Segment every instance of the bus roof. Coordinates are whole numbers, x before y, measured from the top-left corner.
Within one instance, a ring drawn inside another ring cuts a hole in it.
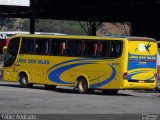
[[[121,40],[125,39],[130,40],[146,40],[156,42],[156,40],[152,38],[146,37],[142,37],[128,36],[87,36],[83,35],[85,36],[74,35],[60,34],[19,34],[12,37],[34,37],[41,38],[39,37],[50,38],[72,38],[87,39],[107,39],[105,38],[110,39],[116,40],[114,39]]]
[[[0,35],[4,37],[2,38],[9,38],[15,35],[23,35],[30,34],[30,32],[26,31],[0,31]],[[45,32],[35,32],[35,34],[40,35],[67,35],[65,34],[59,33]]]

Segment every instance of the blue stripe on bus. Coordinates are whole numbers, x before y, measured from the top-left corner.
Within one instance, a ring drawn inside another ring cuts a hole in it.
[[[52,81],[56,83],[63,84],[73,84],[73,82],[64,82],[64,81],[60,79],[61,74],[62,74],[66,71],[74,67],[80,66],[88,64],[93,64],[93,62],[86,62],[84,63],[79,63],[67,65],[56,69],[51,72],[48,76],[48,78]]]
[[[80,61],[92,60],[103,60],[98,58],[97,59],[87,58],[80,58],[82,59],[77,59],[65,61],[57,64],[51,67],[47,72],[48,72],[52,69],[58,66],[68,63]],[[93,62],[95,61],[91,61]]]
[[[66,71],[72,68],[79,66],[90,64],[96,64],[96,61],[85,61],[88,60],[94,60],[96,59],[73,59],[75,60],[70,60],[59,63],[55,65],[48,70],[48,72],[54,68],[61,65],[72,62],[76,62],[78,61],[80,62],[82,60],[82,63],[68,64],[70,65],[63,66],[56,69],[50,72],[50,74],[48,76],[49,80],[50,80],[56,83],[61,84],[74,84],[74,82],[66,82],[60,79],[60,76]],[[107,79],[101,82],[95,84],[91,84],[91,88],[94,88],[102,86],[106,84],[107,84],[113,80],[116,75],[116,71],[114,67],[109,64],[109,65],[112,69],[112,75]],[[104,76],[106,74],[104,74],[100,76],[89,81],[93,81],[98,79]],[[103,59],[99,59],[97,60],[101,60]]]
[[[132,80],[132,77],[139,74],[143,73],[147,73],[151,71],[149,70],[142,70],[144,71],[140,70],[136,70],[138,71],[135,71],[131,73],[128,74],[128,80]],[[156,76],[155,73],[151,78],[143,79],[146,80],[150,80],[157,77]]]
[[[114,67],[110,65],[109,65],[112,69],[112,73],[110,77],[107,79],[101,82],[94,84],[90,85],[91,88],[95,88],[100,87],[107,84],[113,80],[114,80],[114,78],[116,75],[116,71]]]

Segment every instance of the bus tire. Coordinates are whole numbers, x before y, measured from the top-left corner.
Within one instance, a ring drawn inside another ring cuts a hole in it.
[[[21,87],[25,88],[29,87],[29,88],[33,87],[33,84],[29,83],[28,84],[28,79],[27,75],[23,74],[20,74],[19,77],[19,82]]]
[[[82,77],[78,79],[77,87],[78,91],[78,93],[82,94],[87,93],[88,93],[88,84],[85,78]]]
[[[103,93],[107,95],[116,95],[118,93],[118,89],[106,89],[101,91],[103,92]]]
[[[46,90],[54,90],[56,87],[56,85],[44,85]]]

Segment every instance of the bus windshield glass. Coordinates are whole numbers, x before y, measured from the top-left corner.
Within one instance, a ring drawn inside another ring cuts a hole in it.
[[[11,39],[7,48],[7,49],[4,59],[4,67],[7,67],[12,66],[16,58],[19,46],[19,38],[14,38],[12,39]]]

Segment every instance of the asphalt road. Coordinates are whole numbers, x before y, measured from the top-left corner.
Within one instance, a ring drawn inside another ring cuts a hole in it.
[[[102,118],[112,114],[117,115],[117,119],[121,115],[130,116],[130,115],[134,118],[135,115],[139,115],[139,119],[141,120],[143,115],[149,114],[150,115],[158,115],[157,120],[160,118],[160,93],[153,91],[146,91],[120,90],[118,94],[113,96],[103,94],[99,91],[94,92],[96,93],[90,94],[78,94],[69,87],[59,87],[52,91],[43,89],[45,88],[41,85],[37,85],[32,88],[20,88],[19,83],[6,82],[1,79],[0,82],[0,119],[2,119],[2,115],[9,114],[43,114],[40,118],[46,117],[45,114],[50,114],[53,120],[53,113],[55,118],[57,115],[57,120],[61,118],[61,119],[68,118],[70,120],[70,115],[73,115],[77,119],[83,118],[83,120],[88,119],[88,117],[93,120],[99,118],[97,114],[101,114]],[[58,114],[67,114],[67,116],[62,116]],[[96,116],[98,117],[93,117],[93,113]]]

